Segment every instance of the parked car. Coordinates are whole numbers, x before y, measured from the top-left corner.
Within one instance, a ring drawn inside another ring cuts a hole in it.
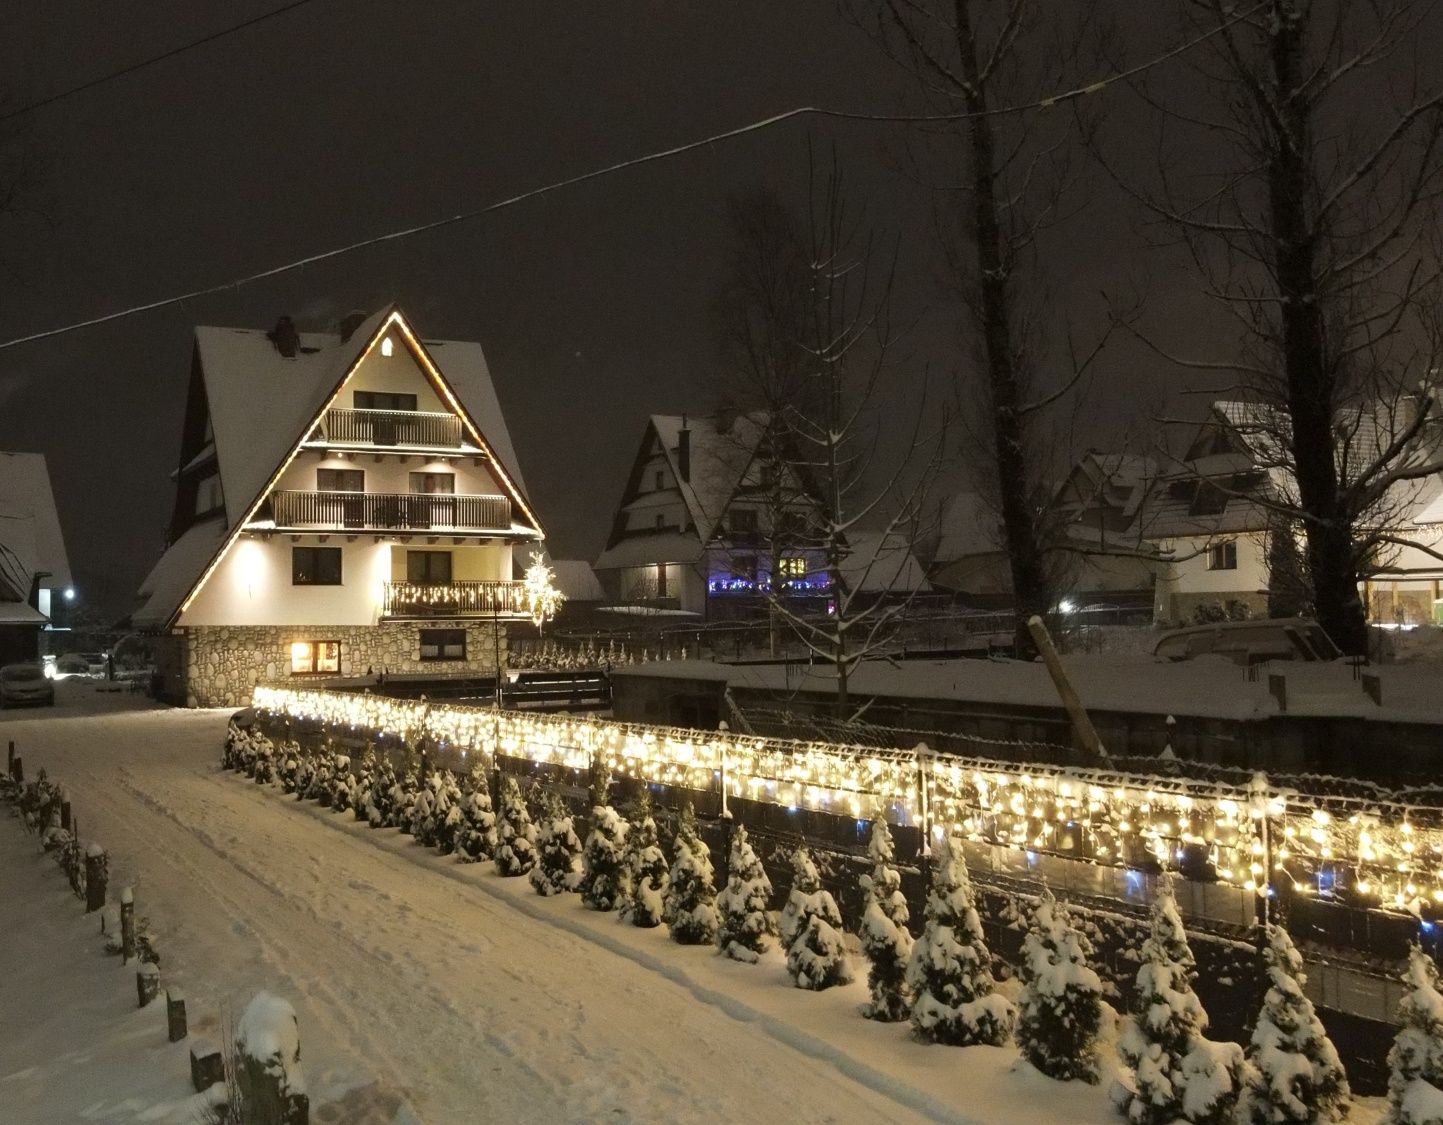
[[[89,662],[85,654],[77,653],[67,653],[59,657],[56,663],[57,672],[68,674],[86,674],[89,670]]]
[[[104,676],[107,672],[107,654],[103,652],[88,652],[80,654],[86,661],[88,674]]]
[[[1244,621],[1218,622],[1169,631],[1159,640],[1154,649],[1154,656],[1171,661],[1187,660],[1203,655],[1219,655],[1245,665],[1272,660],[1326,661],[1337,659],[1341,653],[1318,623],[1308,618],[1279,618]]]
[[[55,690],[53,681],[45,675],[44,667],[39,663],[24,663],[0,666],[0,707],[28,703],[53,705],[55,701]]]

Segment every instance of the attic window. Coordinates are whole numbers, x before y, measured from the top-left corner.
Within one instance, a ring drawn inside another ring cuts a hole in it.
[[[394,345],[391,338],[388,336],[381,341],[381,352],[383,356],[388,358],[392,356],[394,352]]]

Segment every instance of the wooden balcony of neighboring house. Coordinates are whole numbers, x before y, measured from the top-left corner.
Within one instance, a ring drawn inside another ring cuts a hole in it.
[[[461,449],[466,441],[460,418],[452,413],[392,410],[335,408],[327,411],[324,422],[311,437],[311,444],[429,449]]]
[[[512,528],[510,499],[500,495],[376,493],[335,491],[306,491],[276,490],[258,514],[258,521],[270,521],[277,530],[438,532],[443,534],[506,533]]]
[[[524,583],[519,581],[455,581],[446,583],[402,582],[385,582],[381,615],[386,618],[474,617],[487,618],[512,618],[529,615],[524,603]]]

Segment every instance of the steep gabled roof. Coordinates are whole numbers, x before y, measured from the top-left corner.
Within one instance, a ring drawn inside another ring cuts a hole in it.
[[[676,480],[691,521],[702,543],[709,542],[739,487],[765,433],[765,416],[742,414],[719,425],[716,417],[688,419],[683,416],[653,415],[649,420]],[[690,433],[690,462],[688,479],[683,480],[677,457],[679,435],[684,426]]]
[[[147,626],[168,626],[200,588],[318,423],[361,361],[393,327],[437,391],[461,417],[469,440],[487,453],[521,523],[541,535],[543,531],[526,498],[514,450],[479,343],[451,341],[423,343],[394,304],[370,316],[344,340],[337,334],[302,334],[295,357],[282,356],[264,330],[197,327],[196,344],[225,502],[225,521],[195,525],[172,544],[140,589],[144,603],[132,616],[132,623]]]
[[[49,585],[56,589],[72,585],[71,573],[45,457],[35,453],[0,452],[0,591],[0,599],[24,601],[28,596],[36,572],[47,571],[52,575]]]

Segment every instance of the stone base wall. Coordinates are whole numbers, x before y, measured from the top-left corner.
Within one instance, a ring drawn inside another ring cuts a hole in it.
[[[182,628],[185,705],[196,707],[240,707],[248,704],[255,684],[288,681],[298,684],[328,676],[291,675],[290,646],[297,641],[340,642],[340,672],[326,675],[353,676],[386,673],[411,673],[492,675],[495,671],[499,629],[499,651],[503,666],[507,649],[506,624],[469,620],[429,620],[422,622],[386,622],[373,626],[207,626]],[[422,629],[465,629],[467,660],[420,660],[419,634]]]
[[[1249,619],[1268,618],[1267,594],[1256,592],[1215,592],[1205,593],[1171,594],[1158,616],[1157,625],[1164,627],[1183,627],[1197,624],[1194,615],[1198,606],[1224,607],[1230,602],[1237,601],[1247,607]]]

